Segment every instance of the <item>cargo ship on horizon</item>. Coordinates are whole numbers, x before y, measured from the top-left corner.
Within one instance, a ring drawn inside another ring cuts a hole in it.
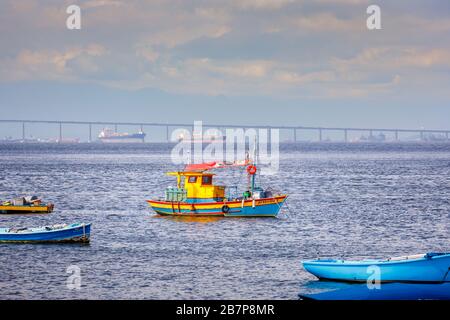
[[[137,133],[118,133],[108,128],[104,128],[100,133],[98,137],[99,141],[103,142],[104,143],[143,143],[146,135],[145,133],[141,131]]]

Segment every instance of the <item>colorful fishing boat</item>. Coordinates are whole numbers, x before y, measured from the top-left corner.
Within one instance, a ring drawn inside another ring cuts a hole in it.
[[[337,281],[356,282],[366,282],[369,278],[377,275],[373,272],[378,272],[380,282],[408,282],[435,283],[450,282],[450,253],[428,253],[418,255],[398,257],[381,260],[361,260],[357,261],[335,260],[331,259],[327,260],[317,260],[303,261],[303,266],[306,270],[320,279]],[[378,270],[374,266],[379,268]]]
[[[157,214],[175,216],[207,216],[230,217],[276,217],[280,211],[283,204],[287,198],[287,194],[276,194],[269,190],[265,190],[255,185],[255,176],[257,172],[256,166],[246,161],[231,163],[219,163],[213,162],[201,164],[194,164],[186,166],[185,171],[169,172],[168,175],[176,177],[177,181],[177,188],[167,188],[165,194],[165,198],[156,200],[147,200],[148,204]],[[243,167],[247,166],[248,182],[246,190],[242,195],[238,195],[236,186],[230,187],[221,186],[212,184],[215,174],[209,171],[220,168]]]
[[[62,224],[32,228],[0,228],[0,242],[7,243],[35,243],[33,242],[42,243],[53,242],[57,243],[66,242],[77,242],[88,243],[90,240],[90,236],[91,224],[80,223],[69,224]]]
[[[13,200],[0,202],[0,214],[14,214],[35,213],[51,213],[54,208],[54,204],[52,203],[43,204],[41,199],[35,196],[30,197],[25,197],[17,198]]]

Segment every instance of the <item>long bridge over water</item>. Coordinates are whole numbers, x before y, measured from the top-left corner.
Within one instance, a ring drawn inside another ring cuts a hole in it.
[[[372,136],[374,132],[381,133],[389,133],[393,134],[395,140],[399,140],[399,133],[403,133],[418,134],[423,141],[425,134],[438,134],[443,136],[447,140],[449,140],[450,129],[418,129],[384,128],[369,128],[347,127],[326,127],[306,126],[262,125],[258,124],[252,125],[220,124],[204,123],[203,128],[215,128],[219,129],[223,128],[262,129],[272,129],[287,130],[292,132],[292,141],[298,141],[298,131],[317,131],[318,141],[323,141],[323,133],[330,131],[337,132],[342,132],[343,137],[343,141],[347,142],[349,133],[352,132],[364,132]],[[87,127],[89,135],[89,141],[93,141],[92,130],[93,126],[112,126],[117,131],[119,126],[137,126],[142,132],[147,127],[159,127],[165,129],[166,135],[166,141],[170,141],[170,130],[173,128],[194,128],[194,123],[167,123],[145,122],[119,122],[97,121],[72,121],[50,120],[38,120],[0,119],[0,123],[9,123],[21,125],[22,129],[22,140],[26,140],[26,134],[27,124],[50,124],[59,126],[59,141],[63,141],[64,125],[82,125]]]

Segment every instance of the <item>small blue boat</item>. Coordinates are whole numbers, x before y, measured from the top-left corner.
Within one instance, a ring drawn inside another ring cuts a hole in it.
[[[363,260],[357,261],[335,260],[331,259],[325,260],[315,260],[303,261],[303,266],[306,270],[320,279],[327,280],[354,282],[365,282],[370,278],[374,278],[374,272],[378,272],[380,282],[406,282],[435,283],[450,282],[450,253],[429,253],[418,255],[399,257],[382,260]]]
[[[0,242],[5,243],[32,243],[36,242],[41,243],[46,243],[77,242],[88,243],[90,240],[90,234],[91,224],[80,223],[70,224],[71,225],[62,224],[32,228],[0,228]]]
[[[311,294],[299,294],[299,297],[304,300],[450,300],[450,282],[445,282],[447,283],[435,284],[388,283],[383,285],[378,289],[369,289],[366,284],[354,284],[347,288]]]

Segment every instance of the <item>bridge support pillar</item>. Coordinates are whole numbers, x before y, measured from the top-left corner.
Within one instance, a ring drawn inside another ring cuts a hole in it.
[[[397,131],[395,131],[395,140],[398,141],[399,139],[399,135],[398,137],[399,132]]]
[[[217,129],[219,134],[220,134],[224,141],[226,141],[226,129],[222,127],[218,127],[215,129]]]
[[[322,129],[319,129],[319,141],[322,142]]]
[[[91,143],[92,141],[92,124],[89,124],[89,141],[87,142]]]
[[[22,139],[24,142],[26,138],[25,127],[25,122],[23,122],[22,125]]]
[[[169,126],[166,126],[166,142],[170,142],[169,135]]]
[[[348,131],[346,128],[344,131],[344,141],[347,142],[348,142]]]
[[[117,133],[118,129],[118,125],[116,123],[114,126],[115,133]]]
[[[62,131],[62,123],[59,123],[59,143],[63,142],[62,141],[62,136],[63,138]]]
[[[295,142],[297,142],[297,130],[295,129],[293,129],[294,141]]]

